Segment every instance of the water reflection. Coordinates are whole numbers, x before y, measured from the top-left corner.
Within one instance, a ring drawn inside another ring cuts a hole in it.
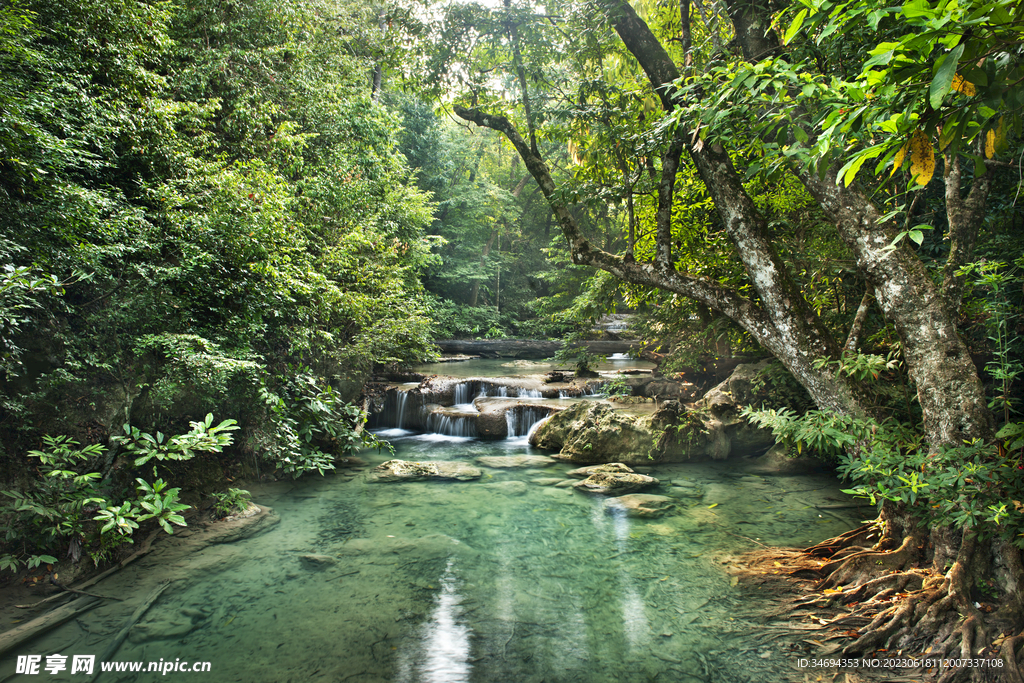
[[[435,606],[428,621],[423,625],[418,646],[413,648],[414,652],[405,651],[399,655],[398,680],[404,683],[461,683],[469,681],[472,667],[470,661],[470,644],[471,630],[463,619],[462,596],[459,592],[459,581],[454,568],[454,560],[449,558],[444,572],[440,579],[440,591],[435,600]]]
[[[605,507],[603,500],[594,499],[591,513],[591,520],[599,536],[608,536],[609,527],[615,543],[616,553],[613,557],[615,564],[621,599],[620,609],[623,632],[630,649],[633,650],[649,641],[649,625],[645,610],[644,600],[638,591],[634,577],[627,568],[623,559],[629,551],[630,529],[630,522],[623,509]]]

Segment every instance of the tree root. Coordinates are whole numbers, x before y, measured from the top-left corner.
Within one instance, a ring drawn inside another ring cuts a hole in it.
[[[817,587],[821,589],[863,583],[869,577],[882,571],[890,572],[902,570],[919,558],[917,548],[921,543],[921,539],[915,536],[907,536],[899,547],[892,551],[865,551],[852,554],[841,559],[832,561],[821,567],[821,572],[827,576]]]
[[[823,646],[819,656],[840,653],[847,658],[894,656],[929,661],[929,666],[912,672],[936,683],[1024,683],[1024,609],[1017,609],[1022,601],[1013,591],[1024,582],[1024,565],[1015,548],[980,543],[970,530],[965,531],[939,555],[928,543],[928,532],[914,530],[896,519],[897,527],[905,530],[900,543],[889,534],[883,539],[878,525],[867,525],[804,550],[801,558],[784,553],[753,553],[749,568],[802,579],[815,572],[819,578],[812,594],[790,599],[771,616],[793,619],[812,616],[831,635],[804,642]],[[994,586],[994,566],[1012,579],[1000,596],[984,592]],[[862,548],[871,533],[878,542],[872,550]],[[951,563],[942,574],[932,562]],[[944,538],[932,532],[931,539],[937,545]],[[812,568],[810,557],[824,558]],[[837,639],[841,642],[831,647],[822,644]],[[974,665],[959,665],[969,659]]]

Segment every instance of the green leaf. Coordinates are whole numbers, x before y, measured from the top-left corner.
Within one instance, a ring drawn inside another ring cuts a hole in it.
[[[800,30],[808,13],[808,9],[804,8],[798,12],[790,26],[787,30],[784,36],[783,41],[784,44],[789,44],[792,39]]]
[[[961,44],[938,60],[935,66],[933,78],[929,88],[929,103],[933,109],[939,109],[945,96],[950,90],[959,60],[964,50],[965,45]]]

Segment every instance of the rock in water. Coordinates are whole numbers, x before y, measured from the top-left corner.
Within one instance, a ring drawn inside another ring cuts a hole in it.
[[[578,468],[567,472],[567,476],[574,476],[582,478],[586,478],[596,473],[633,473],[635,470],[622,463],[614,462],[603,464]]]
[[[481,471],[477,468],[462,462],[452,461],[438,461],[414,462],[399,460],[390,460],[375,468],[370,475],[371,479],[379,482],[412,481],[428,479],[453,479],[463,481],[481,478]]]
[[[594,493],[609,495],[621,495],[660,484],[659,479],[635,473],[613,472],[597,472],[573,485],[576,489]]]
[[[533,455],[518,455],[516,456],[485,456],[476,458],[476,462],[482,465],[493,468],[543,467],[555,464],[557,461],[549,456]]]
[[[652,518],[659,517],[676,507],[675,501],[670,497],[648,494],[630,494],[612,498],[605,501],[606,508],[612,511],[622,511],[629,517]]]
[[[507,495],[517,496],[526,494],[528,488],[526,482],[516,481],[506,481],[504,482],[497,482],[484,484],[483,487],[493,491]]]

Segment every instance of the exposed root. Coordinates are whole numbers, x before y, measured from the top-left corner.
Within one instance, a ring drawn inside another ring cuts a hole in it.
[[[840,652],[846,658],[891,656],[899,652],[902,657],[928,660],[931,664],[913,673],[941,683],[1024,683],[1024,609],[1018,609],[1024,601],[1013,592],[1024,583],[1024,566],[1017,550],[1008,544],[981,543],[968,529],[939,552],[934,548],[944,538],[933,530],[930,536],[897,519],[896,528],[903,529],[901,543],[894,543],[891,534],[882,539],[878,525],[867,525],[807,549],[801,555],[761,552],[751,553],[748,569],[802,579],[816,577],[815,592],[790,600],[771,616],[785,618],[790,626],[800,626],[795,620],[810,619],[823,633],[803,642],[821,647],[818,657]],[[870,533],[880,540],[868,551],[862,547]],[[1004,577],[999,597],[991,591],[999,575]],[[828,559],[825,563],[807,561],[813,557]],[[931,564],[937,557],[945,567]],[[952,535],[944,528],[945,539]]]
[[[1018,662],[1016,652],[1018,648],[1024,641],[1024,634],[1005,639],[1000,649],[999,654],[1003,661],[1005,666],[1005,683],[1024,683],[1024,675]]]
[[[876,544],[881,535],[879,525],[873,522],[842,534],[805,549],[803,552],[811,556],[832,558],[837,552],[855,546],[870,546]]]
[[[817,586],[821,589],[865,582],[866,578],[881,572],[890,572],[903,570],[919,558],[918,546],[922,544],[921,538],[914,536],[907,536],[895,551],[867,551],[855,553],[839,560],[835,560],[824,565],[821,570],[827,577]]]

